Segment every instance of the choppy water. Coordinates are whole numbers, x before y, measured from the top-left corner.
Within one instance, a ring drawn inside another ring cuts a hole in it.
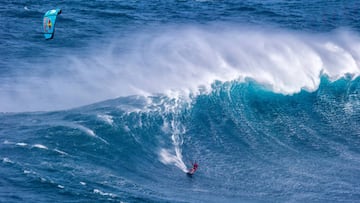
[[[166,1],[21,1],[5,1],[0,3],[0,131],[0,202],[247,202],[360,202],[360,72],[359,3],[355,1],[316,1],[310,2],[288,1],[173,1]],[[62,8],[62,14],[57,18],[55,38],[51,41],[44,41],[42,34],[42,16],[49,8]],[[184,173],[194,160],[200,162],[198,172],[191,178]]]

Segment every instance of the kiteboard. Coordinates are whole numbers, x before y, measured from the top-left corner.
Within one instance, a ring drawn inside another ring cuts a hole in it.
[[[189,176],[192,176],[194,173],[189,172],[185,173]]]
[[[195,172],[196,170],[193,168],[189,170],[186,174],[190,176],[192,176]]]

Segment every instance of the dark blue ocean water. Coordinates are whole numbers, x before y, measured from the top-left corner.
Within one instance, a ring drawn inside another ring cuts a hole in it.
[[[190,0],[147,1],[129,0],[64,1],[4,0],[0,5],[0,202],[360,202],[360,3],[356,1],[281,1],[240,1]],[[49,41],[44,40],[42,33],[42,18],[46,10],[60,7],[63,13],[57,18],[55,38]],[[199,164],[199,170],[190,178],[185,173],[195,159]]]

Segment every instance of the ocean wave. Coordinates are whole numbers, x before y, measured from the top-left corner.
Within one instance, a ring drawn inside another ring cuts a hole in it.
[[[360,72],[359,64],[360,52],[359,47],[359,36],[354,32],[342,30],[331,33],[313,34],[269,28],[259,28],[233,24],[229,25],[222,24],[209,26],[200,26],[160,27],[131,35],[131,39],[126,37],[118,40],[111,39],[111,45],[100,47],[102,54],[91,54],[87,56],[79,56],[63,57],[54,67],[54,74],[46,75],[34,75],[19,79],[20,83],[12,84],[7,84],[1,93],[1,111],[24,111],[60,109],[73,107],[122,96],[137,95],[147,96],[158,94],[197,95],[204,91],[211,92],[211,86],[214,82],[243,81],[250,79],[262,84],[272,91],[284,94],[292,94],[297,93],[304,89],[308,91],[314,91],[319,87],[321,76],[326,75],[333,80],[349,75],[354,78],[358,77]],[[119,47],[128,47],[129,51],[117,51]]]

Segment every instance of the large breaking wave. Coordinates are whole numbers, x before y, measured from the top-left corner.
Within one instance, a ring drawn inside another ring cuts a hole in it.
[[[0,114],[2,126],[0,142],[1,170],[8,175],[2,182],[6,187],[0,189],[12,195],[6,199],[32,199],[34,190],[38,192],[35,200],[49,201],[54,199],[86,201],[90,198],[100,201],[113,201],[188,202],[250,201],[335,201],[355,201],[359,196],[359,129],[358,125],[360,112],[359,79],[343,78],[334,82],[322,76],[319,88],[313,92],[302,91],[291,96],[272,92],[255,81],[214,83],[211,92],[194,97],[191,104],[181,98],[176,99],[162,95],[147,97],[140,96],[124,97],[67,111],[40,113]],[[193,178],[186,177],[184,171],[194,159],[200,163],[199,170]]]

